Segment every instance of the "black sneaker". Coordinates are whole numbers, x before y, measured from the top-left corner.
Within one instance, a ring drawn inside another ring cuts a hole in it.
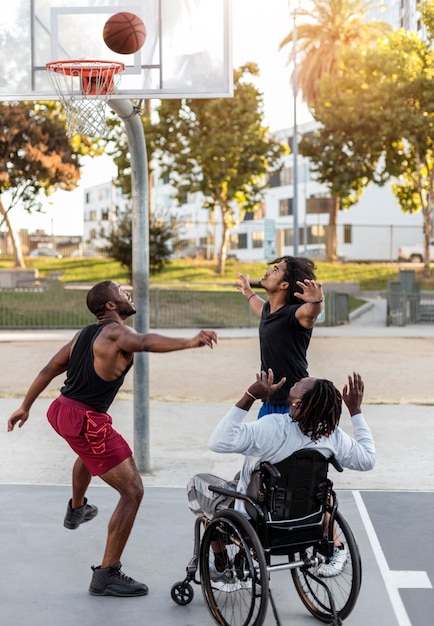
[[[121,570],[121,561],[109,567],[105,568],[92,566],[93,575],[89,590],[90,595],[126,597],[142,596],[148,594],[148,587],[143,583],[138,582],[126,575]]]
[[[69,500],[66,514],[64,520],[64,527],[70,529],[75,529],[79,527],[79,525],[92,519],[98,514],[98,509],[96,506],[87,504],[87,498],[84,498],[84,506],[74,509],[72,507],[72,500]]]

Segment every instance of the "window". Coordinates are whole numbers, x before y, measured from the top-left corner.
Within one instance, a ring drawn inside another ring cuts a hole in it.
[[[101,213],[101,220],[104,221],[108,221],[109,219],[109,210],[107,209],[103,209]]]
[[[282,216],[293,215],[293,198],[283,198],[285,199],[280,199],[279,204],[279,216]]]
[[[352,225],[348,224],[345,224],[343,228],[343,240],[345,244],[351,244],[352,242]]]
[[[280,172],[278,172],[269,177],[269,180],[270,188],[277,187],[281,186],[280,185]]]
[[[294,232],[293,228],[289,228],[291,229],[285,229],[283,230],[284,236],[284,246],[292,246],[294,242]]]
[[[247,234],[245,233],[234,233],[230,235],[229,242],[230,248],[231,250],[242,249],[246,249],[247,247]]]
[[[290,168],[285,168],[280,172],[280,176],[281,186],[292,185],[293,183],[293,169],[292,167]]]
[[[252,234],[252,247],[255,249],[264,247],[263,246],[264,235],[263,231],[254,231]]]

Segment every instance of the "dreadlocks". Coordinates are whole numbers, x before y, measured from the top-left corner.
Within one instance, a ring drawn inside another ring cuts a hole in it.
[[[330,436],[338,426],[341,414],[342,406],[342,397],[340,392],[330,381],[323,379],[317,379],[311,389],[305,391],[300,401],[297,415],[294,419],[298,424],[303,434],[310,437],[311,441],[317,441],[323,436]]]
[[[269,265],[275,265],[285,261],[286,266],[285,271],[284,280],[290,283],[290,287],[286,292],[286,304],[300,304],[300,300],[294,296],[294,292],[298,290],[296,285],[297,281],[304,281],[305,279],[316,280],[315,270],[316,266],[312,260],[304,257],[283,256],[272,261]]]

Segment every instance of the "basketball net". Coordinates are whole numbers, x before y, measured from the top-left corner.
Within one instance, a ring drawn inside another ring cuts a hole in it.
[[[108,98],[113,94],[120,83],[121,73],[126,66],[120,62],[85,60],[52,61],[46,65],[51,85],[58,95],[65,109],[68,138],[76,135],[98,137],[103,137],[108,131],[106,120],[106,106]]]

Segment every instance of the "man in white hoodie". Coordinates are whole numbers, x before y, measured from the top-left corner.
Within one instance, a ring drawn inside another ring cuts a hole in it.
[[[272,369],[257,375],[257,380],[250,385],[238,402],[234,405],[217,425],[209,440],[209,449],[222,453],[240,453],[245,456],[238,481],[229,482],[209,474],[197,474],[189,481],[188,488],[189,506],[195,514],[212,518],[217,511],[234,505],[237,510],[246,514],[242,501],[224,497],[209,491],[207,486],[214,485],[235,489],[246,494],[252,473],[262,461],[278,463],[300,449],[315,449],[327,458],[333,455],[343,468],[364,471],[372,469],[375,463],[375,447],[372,435],[361,410],[364,388],[363,380],[358,372],[349,377],[342,393],[328,380],[309,377],[303,378],[292,386],[289,393],[290,414],[273,413],[252,422],[243,422],[249,410],[255,401],[269,396],[284,384],[284,378],[275,384]],[[348,408],[353,426],[353,437],[344,432],[339,425],[342,408],[342,398]],[[345,560],[342,554],[342,565],[338,571],[329,570],[329,575],[336,575],[342,568]]]

